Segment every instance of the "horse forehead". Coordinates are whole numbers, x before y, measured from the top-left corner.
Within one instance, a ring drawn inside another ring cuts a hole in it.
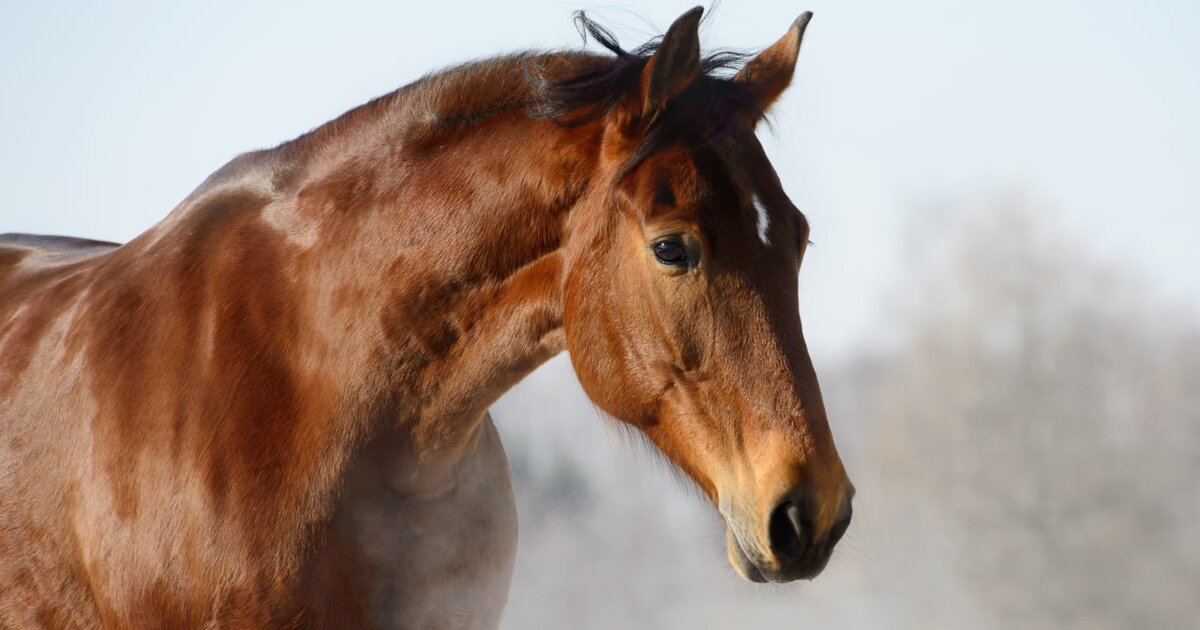
[[[745,222],[753,225],[757,239],[763,246],[770,247],[773,243],[771,236],[773,224],[790,225],[794,222],[787,215],[797,215],[803,222],[803,216],[794,205],[782,187],[768,158],[756,143],[735,143],[731,140],[724,148],[717,146],[714,153],[720,165],[720,176],[729,179],[727,187],[732,194],[732,198],[713,200],[722,206],[734,206],[733,211],[717,213],[724,220]]]
[[[792,240],[781,235],[771,236],[777,229],[798,224],[790,215],[794,215],[802,227],[805,223],[804,218],[783,189],[767,156],[751,132],[749,137],[737,134],[711,139],[690,150],[679,146],[656,153],[647,159],[649,168],[642,171],[638,188],[648,198],[660,199],[663,188],[669,188],[680,212],[689,215],[704,206],[711,206],[715,212],[701,213],[692,217],[706,224],[708,228],[723,233],[731,224],[747,225],[761,246],[769,248]]]

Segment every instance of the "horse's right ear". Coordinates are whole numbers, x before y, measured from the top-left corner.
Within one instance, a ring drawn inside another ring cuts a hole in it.
[[[648,60],[642,72],[641,83],[642,105],[642,120],[651,121],[674,99],[696,80],[700,73],[700,51],[698,30],[703,8],[698,6],[682,15],[670,26],[657,50]]]
[[[812,12],[805,12],[796,19],[784,36],[749,61],[733,80],[746,86],[755,111],[754,115],[758,117],[765,113],[788,86],[792,79],[805,30],[812,17]]]

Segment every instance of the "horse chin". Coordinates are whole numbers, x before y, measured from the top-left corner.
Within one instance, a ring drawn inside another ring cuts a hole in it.
[[[751,582],[764,583],[768,581],[759,569],[746,555],[732,529],[727,526],[727,553],[730,564],[741,577]]]

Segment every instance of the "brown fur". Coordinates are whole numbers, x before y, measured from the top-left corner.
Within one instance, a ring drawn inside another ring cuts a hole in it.
[[[506,592],[515,532],[503,453],[484,412],[500,395],[546,359],[567,348],[585,390],[605,411],[640,428],[714,500],[731,526],[730,558],[748,578],[795,579],[822,567],[837,536],[828,533],[848,509],[848,482],[834,447],[796,313],[796,277],[809,227],[784,194],[754,135],[755,120],[779,91],[758,102],[716,134],[702,123],[626,170],[651,121],[686,116],[692,86],[721,79],[695,75],[695,14],[682,17],[645,69],[654,98],[634,90],[602,116],[572,126],[527,114],[537,95],[526,79],[531,64],[551,77],[584,73],[608,63],[602,56],[566,53],[499,58],[435,75],[360,108],[289,144],[241,157],[213,175],[159,224],[124,246],[26,235],[0,239],[0,625],[68,627],[339,627],[343,626],[474,627],[493,625]],[[812,504],[811,548],[796,560],[776,557],[767,530],[776,504],[792,499]],[[648,245],[664,233],[683,235],[699,254],[699,263],[680,274],[655,262]],[[754,196],[770,210],[769,246],[755,235]],[[437,600],[458,589],[460,615],[430,606]],[[445,552],[434,555],[435,529],[447,536]],[[457,530],[444,522],[472,516]]]

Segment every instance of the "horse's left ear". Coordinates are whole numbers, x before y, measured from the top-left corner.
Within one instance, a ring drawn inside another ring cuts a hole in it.
[[[812,17],[812,12],[805,12],[798,17],[784,36],[749,61],[742,70],[737,73],[733,80],[748,87],[752,106],[756,109],[754,113],[757,118],[766,112],[788,86],[792,79],[805,29]]]
[[[672,23],[657,49],[647,62],[642,73],[642,118],[652,120],[673,100],[698,78],[700,71],[700,51],[698,30],[703,8],[698,6],[682,15]]]

